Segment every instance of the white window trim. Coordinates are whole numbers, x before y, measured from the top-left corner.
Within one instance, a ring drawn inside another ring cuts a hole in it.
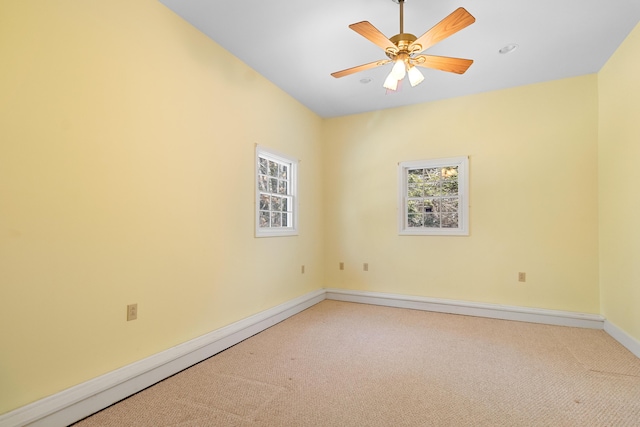
[[[469,172],[468,164],[469,160],[467,156],[454,157],[437,159],[402,162],[398,164],[398,229],[400,235],[436,235],[469,236]],[[458,193],[460,197],[459,212],[459,228],[409,228],[407,225],[406,199],[407,189],[407,170],[412,169],[435,167],[444,167],[447,166],[458,166]]]
[[[298,160],[292,158],[286,155],[260,145],[256,145],[254,164],[255,168],[255,174],[254,178],[255,188],[255,205],[254,209],[255,217],[255,237],[269,237],[292,236],[298,235],[298,209],[297,178]],[[269,158],[276,161],[290,164],[290,177],[289,196],[292,200],[292,227],[270,228],[262,228],[259,226],[260,216],[260,190],[258,181],[259,173],[259,157]]]

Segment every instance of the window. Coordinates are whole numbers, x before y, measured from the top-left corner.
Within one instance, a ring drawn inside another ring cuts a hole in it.
[[[256,146],[256,237],[282,236],[297,235],[297,209],[296,186],[297,161],[260,146]]]
[[[405,162],[399,163],[399,192],[400,196],[399,205],[399,234],[404,235],[469,235],[468,170],[468,157],[455,157],[442,159]]]

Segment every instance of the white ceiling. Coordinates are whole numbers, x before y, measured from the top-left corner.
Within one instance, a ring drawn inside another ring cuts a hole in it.
[[[399,32],[399,5],[391,0],[158,0],[290,95],[322,117],[333,117],[396,107],[598,72],[624,39],[640,20],[640,0],[406,0],[404,7],[404,30],[418,37],[457,8],[464,7],[476,18],[476,22],[426,51],[430,54],[474,59],[474,63],[464,75],[421,68],[426,81],[412,88],[406,80],[398,92],[387,94],[382,84],[391,67],[387,65],[338,79],[331,77],[329,73],[386,58],[382,49],[347,27],[350,23],[369,21],[389,38]],[[503,56],[497,51],[509,43],[518,43],[519,49]],[[372,79],[366,84],[360,82],[364,78]]]

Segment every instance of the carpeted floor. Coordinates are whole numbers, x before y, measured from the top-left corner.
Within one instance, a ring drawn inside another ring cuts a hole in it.
[[[640,360],[602,331],[525,323],[384,307],[326,300],[225,351],[77,423],[76,427],[113,426],[492,426],[640,426]]]

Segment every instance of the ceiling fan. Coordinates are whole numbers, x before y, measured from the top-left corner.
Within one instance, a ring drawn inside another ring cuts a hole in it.
[[[389,39],[368,21],[364,21],[348,25],[351,29],[383,49],[389,59],[385,59],[361,65],[332,73],[333,77],[338,78],[393,62],[395,63],[383,86],[390,90],[396,90],[398,83],[408,74],[410,85],[415,86],[425,79],[416,66],[463,74],[472,64],[474,60],[420,54],[420,53],[475,22],[475,18],[466,10],[460,7],[418,38],[414,34],[404,33],[403,17],[404,13],[403,8],[405,0],[392,0],[400,5],[400,33]]]

